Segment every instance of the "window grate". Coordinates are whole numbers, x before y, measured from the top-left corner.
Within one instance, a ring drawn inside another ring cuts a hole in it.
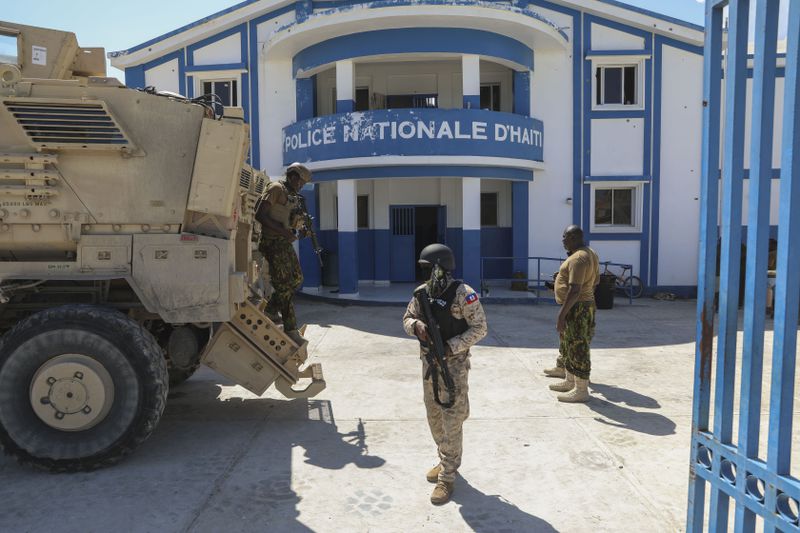
[[[392,234],[396,236],[411,236],[415,234],[414,208],[410,207],[411,208],[394,208],[392,211]]]

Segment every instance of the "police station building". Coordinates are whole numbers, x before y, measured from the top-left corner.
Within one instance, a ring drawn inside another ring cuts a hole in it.
[[[215,92],[226,105],[241,106],[252,129],[251,163],[278,180],[286,165],[299,160],[314,171],[314,184],[303,192],[319,224],[321,245],[329,252],[323,272],[306,239],[299,248],[308,291],[326,282],[338,284],[341,297],[357,297],[360,286],[417,281],[415,258],[423,246],[438,241],[453,247],[459,264],[457,275],[478,287],[483,257],[564,257],[560,233],[570,223],[580,224],[603,260],[629,264],[648,288],[690,295],[696,286],[701,148],[703,28],[612,0],[381,0],[370,2],[351,0],[250,0],[122,52],[111,52],[112,64],[125,71],[127,85],[176,92],[190,97]],[[526,261],[484,261],[484,278],[506,278],[526,268]]]

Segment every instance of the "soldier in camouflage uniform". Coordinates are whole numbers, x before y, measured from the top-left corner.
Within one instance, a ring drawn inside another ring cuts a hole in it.
[[[599,280],[599,259],[595,251],[584,244],[583,231],[575,225],[565,228],[562,240],[569,257],[562,263],[555,281],[555,290],[556,300],[561,306],[557,322],[557,330],[560,336],[559,352],[565,368],[565,381],[549,386],[551,390],[563,393],[558,396],[559,401],[571,403],[584,402],[589,399],[588,387],[591,369],[590,354],[590,345],[595,329],[595,313],[594,290]]]
[[[439,464],[430,470],[426,477],[429,482],[436,484],[430,499],[433,504],[444,504],[449,500],[453,492],[456,473],[461,463],[463,434],[462,427],[469,414],[468,382],[470,347],[487,335],[486,317],[478,296],[470,286],[459,280],[454,280],[451,274],[455,267],[455,261],[452,251],[444,245],[434,244],[425,248],[420,255],[420,265],[431,269],[431,279],[417,290],[425,288],[434,315],[437,320],[445,345],[447,365],[455,384],[455,396],[453,406],[447,409],[435,402],[432,377],[428,375],[428,364],[425,358],[426,346],[421,346],[421,350],[424,399],[430,430],[438,450]],[[418,337],[422,343],[428,343],[428,333],[417,299],[412,297],[403,318],[403,325],[407,334]],[[444,402],[447,398],[447,392],[440,389],[440,397]]]
[[[297,209],[296,200],[297,196],[304,185],[311,181],[311,172],[304,166],[296,162],[287,168],[285,180],[269,183],[256,213],[256,218],[262,225],[262,234],[259,250],[268,263],[271,282],[274,290],[267,307],[267,314],[276,323],[282,319],[284,331],[299,345],[307,341],[299,334],[293,303],[293,297],[296,290],[302,285],[303,277],[297,255],[292,244],[298,238],[293,229],[292,214]]]

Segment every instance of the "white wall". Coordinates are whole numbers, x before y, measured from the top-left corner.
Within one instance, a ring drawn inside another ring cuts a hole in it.
[[[481,181],[481,193],[498,193],[498,227],[508,228],[512,226],[512,186],[510,181],[493,179],[485,179]]]
[[[193,60],[195,65],[213,65],[231,63],[239,63],[243,61],[241,57],[241,36],[238,32],[225,38],[210,44],[193,52]]]
[[[261,167],[269,176],[280,176],[283,171],[283,158],[281,142],[284,127],[294,122],[296,117],[296,95],[292,72],[292,59],[277,59],[270,57],[265,57],[259,44],[258,62],[259,60],[259,125],[259,131]],[[257,29],[257,42],[262,43],[266,42],[274,31],[294,19],[294,13],[291,12],[259,25]],[[252,56],[250,61],[257,61]]]
[[[640,245],[639,241],[610,241],[594,240],[589,244],[598,254],[601,262],[609,261],[616,263],[633,265],[633,269],[634,275],[641,277],[640,262]],[[622,273],[620,268],[611,266],[610,270],[618,274]],[[601,274],[604,269],[601,265]]]
[[[702,135],[703,90],[702,73],[703,57],[665,45],[663,49],[661,152],[658,273],[658,284],[670,286],[696,285],[698,257]],[[674,83],[679,78],[682,83]]]
[[[572,205],[566,201],[573,196],[573,124],[580,128],[579,118],[573,115],[572,55],[565,51],[537,52],[535,70],[532,77],[532,115],[544,121],[545,127],[544,156],[545,170],[534,172],[534,181],[530,187],[529,208],[530,225],[529,232],[529,252],[530,256],[563,257],[564,252],[560,242],[562,231],[572,220]]]
[[[160,91],[168,91],[180,93],[179,76],[179,63],[178,59],[174,59],[151,69],[145,71],[145,86],[153,86]]]
[[[594,50],[640,50],[644,49],[644,39],[628,33],[620,31],[597,24],[592,24],[591,48]]]
[[[595,119],[591,121],[591,176],[642,176],[644,164],[644,119],[621,118],[623,119]]]

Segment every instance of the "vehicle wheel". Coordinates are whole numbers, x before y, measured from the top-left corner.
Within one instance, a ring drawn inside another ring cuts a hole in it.
[[[137,323],[117,311],[89,305],[68,305],[39,312],[20,322],[0,340],[0,447],[21,462],[56,472],[86,471],[114,464],[130,453],[150,436],[164,411],[168,390],[168,378],[165,360],[155,338]]]
[[[180,326],[174,328],[170,327],[170,332],[166,339],[166,343],[162,345],[166,353],[170,387],[176,386],[186,381],[196,372],[200,365],[200,357],[205,346],[209,340],[209,330],[197,328],[193,326]]]
[[[636,299],[641,297],[643,293],[644,288],[640,278],[636,276],[632,276],[625,279],[623,286],[624,294],[633,298]]]

